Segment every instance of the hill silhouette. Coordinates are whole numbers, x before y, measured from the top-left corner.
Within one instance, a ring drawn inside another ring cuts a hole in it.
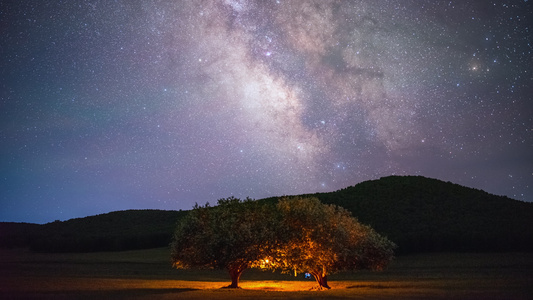
[[[398,251],[406,253],[411,252],[444,251],[533,251],[533,203],[518,201],[506,197],[493,195],[483,191],[451,183],[419,176],[389,176],[377,180],[367,181],[335,192],[315,194],[322,202],[342,206],[348,210],[363,223],[371,226],[377,231],[386,235],[399,245]]]
[[[168,245],[178,220],[188,212],[184,211],[145,210],[125,210],[81,218],[77,218],[64,221],[56,221],[42,225],[22,223],[0,223],[0,237],[2,241],[0,246],[7,247],[16,247],[25,246],[34,251],[43,252],[82,252],[105,251],[116,251],[154,248]]]
[[[300,195],[318,197],[323,203],[339,205],[347,209],[362,223],[369,225],[399,245],[398,252],[403,253],[438,251],[533,251],[533,204],[487,193],[483,191],[420,176],[390,176],[375,180],[367,181],[335,192]],[[168,246],[177,222],[187,211],[143,210],[126,210],[88,217],[54,222],[42,225],[22,223],[0,223],[0,247],[30,247],[33,251],[56,252],[116,251]],[[276,201],[277,196],[257,201]]]

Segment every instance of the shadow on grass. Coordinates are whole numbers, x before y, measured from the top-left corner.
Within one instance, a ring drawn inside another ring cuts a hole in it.
[[[129,299],[141,297],[146,297],[162,295],[166,294],[171,295],[175,295],[186,292],[196,291],[200,289],[188,288],[168,288],[164,289],[140,288],[132,288],[130,289],[96,290],[68,291],[56,291],[34,292],[13,292],[2,295],[2,299],[82,299]]]
[[[375,284],[357,284],[355,285],[347,286],[346,289],[368,288],[371,289],[396,289],[400,288],[404,289],[415,288],[415,286],[413,285],[395,285]]]

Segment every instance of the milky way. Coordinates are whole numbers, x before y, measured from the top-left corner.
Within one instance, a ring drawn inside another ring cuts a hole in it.
[[[533,93],[531,21],[533,12],[529,1],[261,1],[223,0],[215,1],[43,1],[0,4],[1,35],[0,205],[0,221],[48,222],[131,208],[190,209],[195,202],[202,204],[233,195],[254,198],[331,191],[388,175],[420,175],[452,182],[520,200],[532,201],[533,167]]]

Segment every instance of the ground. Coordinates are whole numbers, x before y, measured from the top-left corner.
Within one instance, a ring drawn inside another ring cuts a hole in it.
[[[169,249],[161,248],[140,251],[69,254],[37,254],[21,249],[0,251],[0,293],[3,299],[97,299],[245,299],[249,298],[310,299],[472,299],[529,299],[533,293],[533,253],[499,253],[477,254],[468,253],[426,254],[399,256],[385,272],[349,272],[330,276],[331,291],[311,291],[315,284],[314,280],[305,280],[302,273],[299,277],[256,270],[246,270],[241,279],[241,290],[220,289],[230,283],[229,276],[225,272],[205,270],[175,270],[170,267]]]

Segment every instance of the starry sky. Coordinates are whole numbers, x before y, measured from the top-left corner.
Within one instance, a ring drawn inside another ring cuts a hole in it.
[[[0,1],[0,221],[43,223],[127,209],[187,209],[228,196],[255,198],[332,191],[388,175],[420,175],[452,182],[525,201],[533,201],[533,124],[532,3],[528,1],[392,1],[216,0],[181,1],[131,0],[97,1],[89,0],[43,1]]]

